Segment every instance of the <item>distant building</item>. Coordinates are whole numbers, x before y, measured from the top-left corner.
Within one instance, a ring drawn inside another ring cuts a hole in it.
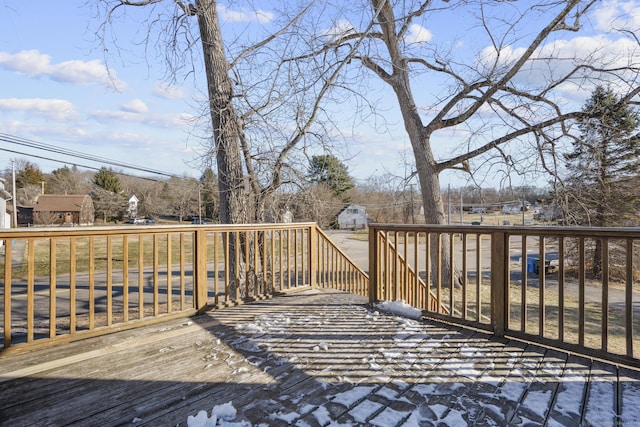
[[[509,205],[504,205],[502,208],[502,213],[505,214],[517,214],[521,212],[522,210],[522,206],[520,205],[515,204],[511,204]]]
[[[365,207],[360,205],[349,204],[341,210],[337,217],[338,227],[341,229],[363,229],[367,227],[368,223],[368,219]]]
[[[130,220],[134,220],[137,218],[138,214],[138,205],[139,199],[134,195],[132,195],[129,199],[128,201],[127,216]]]
[[[286,208],[286,210],[282,213],[281,218],[281,222],[284,223],[293,223],[293,215],[292,211],[288,208]]]
[[[89,195],[40,195],[33,209],[33,223],[36,225],[92,225],[94,222],[94,207],[92,199]]]
[[[5,190],[4,180],[0,178],[0,229],[6,229],[11,228],[11,215],[7,209],[7,200],[11,199],[11,195]],[[3,240],[0,240],[0,247],[3,246],[4,242]]]

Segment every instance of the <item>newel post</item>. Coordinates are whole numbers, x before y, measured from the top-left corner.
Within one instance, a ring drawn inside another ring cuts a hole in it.
[[[208,278],[207,265],[207,232],[203,229],[199,229],[194,232],[194,242],[193,246],[194,256],[193,264],[194,270],[193,278],[194,294],[194,308],[199,311],[202,311],[206,309],[208,300],[207,283]]]
[[[378,274],[378,261],[377,257],[378,253],[378,248],[377,229],[373,226],[369,225],[368,247],[369,257],[368,267],[369,271],[368,273],[369,279],[368,288],[369,302],[372,304],[378,300],[377,290]]]
[[[507,304],[507,287],[509,283],[507,266],[509,261],[509,255],[507,252],[507,234],[503,231],[493,231],[491,241],[491,323],[494,334],[499,337],[503,337],[505,333],[507,322],[508,309]]]
[[[316,289],[317,285],[318,257],[318,226],[319,225],[315,224],[309,227],[308,238],[308,255],[309,277],[309,286]]]

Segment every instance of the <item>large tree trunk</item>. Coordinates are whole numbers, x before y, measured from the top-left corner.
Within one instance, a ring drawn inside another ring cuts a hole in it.
[[[425,220],[426,224],[445,224],[446,220],[440,187],[438,165],[434,158],[430,144],[430,136],[433,130],[423,125],[414,98],[410,83],[408,61],[400,54],[399,43],[395,31],[395,19],[391,5],[387,3],[382,4],[377,0],[371,0],[375,10],[380,10],[379,21],[384,34],[384,40],[391,55],[393,69],[390,75],[374,66],[370,67],[392,87],[397,98],[406,131],[411,143],[416,163],[416,167],[420,183]],[[435,282],[439,278],[445,286],[451,282],[452,277],[456,278],[456,283],[460,283],[460,274],[454,270],[449,250],[450,246],[449,239],[443,238],[441,242],[441,258],[437,259],[439,251],[431,250],[433,267],[442,266],[440,273],[434,268],[432,279]],[[435,234],[430,242],[433,248],[439,243]]]
[[[247,222],[246,190],[240,148],[240,128],[232,101],[233,91],[232,82],[228,74],[230,66],[224,54],[223,44],[215,0],[196,0],[196,7],[204,60],[209,98],[209,106],[213,129],[214,147],[218,172],[218,183],[220,198],[220,222],[227,224],[238,224]],[[230,262],[230,296],[233,300],[239,297],[242,279],[235,270],[236,262]],[[242,236],[239,240],[234,232],[230,234],[228,253],[231,259],[235,259],[236,250],[240,250],[240,254],[244,254]]]
[[[239,145],[239,134],[240,130],[237,117],[232,103],[233,89],[232,82],[228,74],[229,70],[229,64],[224,54],[221,32],[215,0],[196,0],[196,6],[206,73],[214,140],[216,159],[218,171],[218,181],[220,196],[220,222],[230,224],[244,223],[247,219],[245,202],[246,192]]]

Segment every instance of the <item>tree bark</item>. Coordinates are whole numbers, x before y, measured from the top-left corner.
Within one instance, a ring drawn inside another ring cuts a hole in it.
[[[373,10],[380,10],[379,21],[384,36],[384,40],[391,58],[392,70],[388,73],[380,68],[376,64],[365,59],[364,64],[391,86],[397,98],[406,131],[411,144],[416,163],[416,168],[421,188],[421,193],[426,224],[446,224],[446,218],[441,193],[439,177],[440,169],[434,157],[430,144],[430,136],[433,130],[423,124],[418,111],[410,84],[410,80],[408,62],[401,52],[395,28],[395,18],[392,6],[388,3],[381,4],[379,0],[372,0]],[[442,271],[438,272],[434,270],[432,278],[435,282],[439,274],[443,284],[449,283],[453,274],[456,279],[456,283],[460,283],[460,273],[455,269],[449,255],[450,240],[445,238],[441,242],[441,260],[437,259],[437,251],[432,251],[432,263],[435,267],[441,261]],[[432,238],[431,245],[435,247],[439,243],[435,234]]]
[[[229,74],[230,66],[224,54],[222,35],[218,17],[216,0],[196,0],[196,10],[201,38],[209,99],[209,107],[213,131],[214,147],[218,172],[218,184],[220,199],[220,222],[227,224],[239,224],[247,222],[247,207],[245,203],[247,195],[243,173],[240,145],[240,128],[237,115],[232,102],[233,86]],[[236,233],[231,233],[227,252],[233,260],[238,249],[244,255],[242,238],[238,239]],[[235,262],[228,263],[231,270],[230,297],[234,300],[240,296],[238,291],[241,284],[236,282]]]
[[[228,74],[230,66],[224,54],[220,25],[218,20],[216,0],[196,0],[196,6],[198,21],[201,37],[209,98],[209,107],[213,129],[214,147],[218,172],[218,183],[220,195],[220,222],[230,224],[243,223],[247,221],[245,200],[246,192],[239,142],[240,134],[240,129],[236,112],[232,103],[233,91],[232,82]]]

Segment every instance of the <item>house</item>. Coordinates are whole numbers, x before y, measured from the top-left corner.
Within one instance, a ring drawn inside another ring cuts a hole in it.
[[[138,205],[139,199],[134,195],[132,195],[128,200],[127,216],[130,220],[134,220],[138,215]]]
[[[341,229],[363,229],[367,227],[368,219],[365,207],[360,205],[349,204],[342,209],[337,216],[338,227]]]
[[[0,177],[0,229],[6,229],[11,228],[11,216],[7,209],[7,200],[10,200],[12,197],[10,193],[5,190],[4,180]]]
[[[0,179],[0,229],[6,229],[11,228],[11,215],[8,211],[6,202],[12,198],[11,194],[5,190],[4,181],[1,177]],[[5,241],[0,240],[0,247],[2,247]]]
[[[33,209],[33,218],[34,224],[39,225],[92,225],[94,221],[94,207],[92,199],[89,195],[43,195],[38,196],[37,202]]]
[[[504,205],[502,208],[502,213],[505,214],[517,214],[521,212],[522,210],[522,205],[514,204],[507,204],[509,205]]]

